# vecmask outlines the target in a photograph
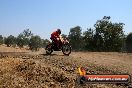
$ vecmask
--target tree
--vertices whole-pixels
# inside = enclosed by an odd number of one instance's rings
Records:
[[[17,38],[17,44],[21,49],[24,45],[28,45],[29,42],[27,41],[30,41],[26,39],[28,38],[26,38],[21,34],[19,34]]]
[[[126,38],[126,46],[127,52],[132,53],[132,33],[129,33],[127,37]]]
[[[1,34],[0,37],[0,45],[3,44],[3,38]]]
[[[81,50],[81,45],[82,43],[81,42],[82,38],[81,33],[82,35],[81,31],[81,27],[80,26],[76,26],[76,27],[70,29],[69,35],[68,36],[70,40],[70,42],[72,46],[73,49],[76,50]]]
[[[62,35],[61,34],[62,38],[67,38],[67,35],[63,34]]]
[[[25,29],[22,34],[25,38],[32,38],[30,37],[34,35],[33,34],[29,29]]]
[[[41,39],[42,43],[41,47],[43,48],[46,47],[46,44],[47,46],[50,41],[47,39]]]
[[[12,35],[8,36],[5,40],[5,43],[9,48],[11,45],[15,45],[16,43],[16,38]]]
[[[99,52],[101,50],[106,51],[120,51],[122,47],[122,41],[124,37],[123,29],[123,25],[125,24],[121,23],[112,23],[110,20],[110,16],[104,16],[103,19],[97,21],[95,25],[94,24],[95,30],[94,40],[95,42],[95,46]]]
[[[33,33],[28,29],[25,30],[21,33],[18,35],[17,40],[17,45],[21,48],[25,45],[29,45],[29,41],[31,37],[32,35],[33,37]]]
[[[93,39],[94,33],[93,32],[94,30],[90,28],[88,29],[86,29],[88,30],[83,33],[83,39],[84,43],[83,41],[84,45],[84,49],[86,50],[93,51],[94,49],[93,43]]]
[[[39,49],[37,48],[40,48],[42,44],[42,42],[40,36],[39,36],[35,35],[37,36],[32,36],[30,40],[29,46],[31,50],[35,50],[35,51]]]

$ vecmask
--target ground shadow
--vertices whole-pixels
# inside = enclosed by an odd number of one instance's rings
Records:
[[[48,56],[67,56],[69,55],[65,55],[53,54],[47,55],[49,54],[41,54],[39,55]]]

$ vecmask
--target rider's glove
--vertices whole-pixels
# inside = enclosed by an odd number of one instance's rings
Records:
[[[61,39],[57,38],[58,41]]]

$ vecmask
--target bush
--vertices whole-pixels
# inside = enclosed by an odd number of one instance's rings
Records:
[[[3,44],[3,38],[1,34],[0,37],[0,45]]]
[[[39,47],[40,48],[42,44],[42,42],[40,36],[35,35],[37,36],[32,36],[30,40],[29,46],[31,50],[33,50],[37,51]]]
[[[126,46],[127,52],[132,53],[132,33],[129,33],[126,39]]]
[[[29,43],[29,39],[24,37],[22,34],[19,34],[16,41],[17,41],[17,45],[21,48],[25,45],[28,45]]]
[[[9,47],[16,44],[16,38],[12,35],[11,35],[6,38],[5,39],[5,44]]]

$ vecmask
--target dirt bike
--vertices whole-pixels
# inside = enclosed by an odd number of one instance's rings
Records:
[[[68,40],[66,38],[62,38],[60,35],[60,38],[56,39],[59,40],[60,44],[61,42],[59,49],[57,46],[54,42],[49,43],[46,47],[45,50],[46,50],[46,54],[49,55],[54,51],[62,51],[64,55],[69,55],[71,52],[71,45],[70,45]]]

